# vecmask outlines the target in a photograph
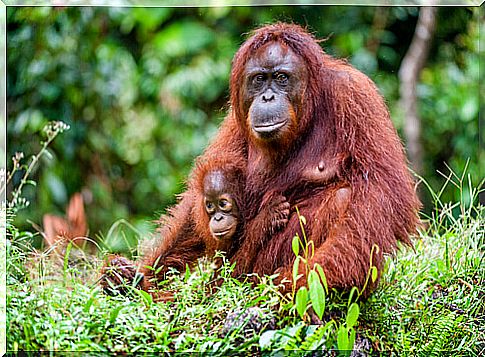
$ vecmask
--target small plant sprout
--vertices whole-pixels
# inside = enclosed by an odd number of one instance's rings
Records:
[[[361,290],[354,286],[351,290],[349,294],[348,303],[347,305],[349,309],[352,303],[354,303],[353,298],[356,293],[356,297],[355,301],[356,303],[363,294],[367,288],[369,284],[369,280],[371,280],[373,285],[377,280],[378,276],[378,272],[377,267],[373,265],[373,255],[378,254],[380,250],[378,246],[374,244],[372,247],[370,255],[369,268],[364,285]]]
[[[296,310],[302,319],[305,319],[307,310],[310,302],[316,315],[321,319],[325,310],[325,298],[328,293],[328,288],[324,272],[321,266],[316,264],[311,268],[310,262],[314,255],[314,245],[313,241],[308,241],[305,230],[306,220],[304,216],[300,215],[298,207],[296,207],[303,239],[302,240],[297,232],[292,241],[292,250],[296,257],[293,265],[292,278],[293,276],[292,295]],[[305,267],[304,273],[307,278],[307,286],[301,286],[296,292],[297,282],[304,274],[299,273],[300,263]]]
[[[294,303],[292,307],[303,320],[310,320],[307,312],[310,307],[320,320],[322,320],[326,307],[326,298],[329,293],[326,277],[323,268],[318,264],[311,265],[311,261],[314,255],[314,245],[313,241],[308,241],[305,230],[306,220],[304,216],[300,215],[298,208],[296,208],[297,214],[299,219],[302,238],[297,232],[292,241],[292,250],[296,257],[294,262],[292,275],[293,279],[292,300]],[[355,286],[350,292],[347,305],[347,312],[345,320],[341,323],[331,320],[322,326],[321,334],[327,334],[336,331],[336,343],[338,350],[347,355],[352,351],[356,338],[356,333],[355,326],[357,325],[360,312],[358,301],[371,281],[373,283],[377,282],[378,272],[377,268],[373,263],[373,259],[374,255],[379,253],[379,247],[375,245],[371,249],[369,268],[364,286],[361,291]],[[303,266],[305,270],[304,273],[307,277],[307,282],[306,286],[301,286],[296,292],[297,282],[303,275],[299,270]]]
[[[9,208],[16,209],[20,209],[29,205],[29,201],[21,197],[23,187],[27,184],[36,185],[35,181],[29,180],[29,177],[33,169],[43,155],[47,153],[47,149],[51,142],[56,138],[58,134],[62,133],[71,127],[62,121],[51,121],[44,126],[43,131],[46,136],[46,140],[41,142],[42,146],[37,155],[33,155],[28,164],[21,164],[25,154],[18,152],[12,157],[13,167],[11,172],[7,176],[6,185],[0,188],[0,195],[4,191],[6,186],[10,183],[15,173],[22,170],[26,170],[18,186],[12,191],[12,198],[9,202]]]

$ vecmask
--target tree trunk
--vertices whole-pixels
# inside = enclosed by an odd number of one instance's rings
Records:
[[[418,114],[417,107],[417,98],[416,89],[420,74],[425,64],[434,32],[435,31],[437,7],[422,7],[420,11],[419,16],[412,41],[399,69],[400,89],[400,105],[404,113],[404,132],[408,156],[415,172],[422,174],[423,166],[423,155],[421,141],[421,121]]]

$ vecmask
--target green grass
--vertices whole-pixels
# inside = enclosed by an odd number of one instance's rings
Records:
[[[430,227],[414,240],[414,250],[410,249],[399,253],[396,259],[389,259],[386,271],[378,289],[364,305],[361,323],[366,335],[381,349],[440,356],[443,351],[453,351],[452,355],[474,355],[485,350],[485,206],[460,210],[460,205],[444,205],[430,222]],[[459,218],[455,218],[452,214],[453,207],[460,211]]]
[[[325,330],[300,319],[288,303],[277,291],[270,278],[264,278],[257,287],[229,278],[231,266],[224,265],[220,273],[224,281],[222,285],[213,284],[215,275],[210,263],[203,263],[190,274],[172,276],[166,284],[167,289],[175,291],[175,301],[168,303],[154,303],[147,295],[134,291],[131,297],[105,296],[97,285],[99,263],[91,257],[86,257],[82,270],[78,259],[76,264],[65,264],[52,259],[51,254],[36,252],[28,246],[29,234],[16,231],[9,220],[7,294],[7,350],[110,351],[183,351],[214,352],[224,355],[231,351],[242,353],[278,349],[308,349],[325,346],[336,348],[336,327]],[[376,292],[367,301],[359,303],[361,312],[357,328],[358,333],[371,341],[373,351],[393,351],[397,355],[405,354],[442,355],[443,351],[451,351],[453,355],[476,355],[485,348],[485,244],[484,207],[480,206],[462,211],[457,219],[453,217],[450,205],[445,205],[431,221],[428,229],[415,239],[414,249],[401,250],[396,257],[388,257],[386,271]],[[270,326],[271,332],[244,331],[243,327],[223,334],[225,318],[230,312],[258,305],[262,318],[262,324]],[[346,303],[345,298],[333,294],[327,304],[327,312],[341,309]]]

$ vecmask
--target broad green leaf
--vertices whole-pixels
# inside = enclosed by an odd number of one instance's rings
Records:
[[[302,319],[303,317],[307,307],[308,299],[308,292],[306,288],[307,287],[301,287],[298,291],[296,295],[296,299],[295,303],[297,311],[299,314]]]
[[[298,256],[299,252],[299,248],[300,246],[299,242],[299,238],[298,236],[294,236],[292,242],[292,249],[295,256]]]
[[[174,58],[196,53],[209,44],[213,43],[215,36],[215,34],[210,27],[195,21],[187,20],[183,21],[175,22],[158,32],[153,41],[160,54]]]
[[[357,303],[352,303],[349,308],[347,313],[346,322],[348,328],[350,328],[356,325],[357,320],[359,316],[360,311],[359,306]]]
[[[356,337],[356,330],[353,328],[351,328],[350,331],[350,335],[349,339],[348,348],[349,350],[353,350]]]
[[[144,303],[147,307],[150,307],[153,301],[153,299],[151,295],[147,292],[142,290],[136,290],[138,294],[139,294],[142,299]]]
[[[318,275],[313,269],[309,274],[308,280],[310,300],[311,300],[313,309],[319,318],[322,319],[325,308],[325,292]]]
[[[471,96],[468,98],[464,99],[464,102],[461,108],[461,117],[460,119],[464,122],[470,121],[474,119],[478,116],[479,103],[476,96]]]
[[[349,348],[349,343],[348,332],[347,328],[343,325],[342,324],[339,328],[337,335],[337,346],[338,350],[343,351],[348,350]]]

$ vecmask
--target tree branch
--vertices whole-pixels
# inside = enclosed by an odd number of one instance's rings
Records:
[[[417,98],[416,89],[420,74],[425,64],[429,52],[431,41],[435,30],[437,7],[422,7],[420,11],[419,16],[412,41],[399,69],[400,89],[400,105],[404,113],[405,118],[404,125],[404,132],[408,154],[412,165],[416,172],[421,173],[423,168],[422,149],[420,138],[421,134],[421,122],[417,110]]]

